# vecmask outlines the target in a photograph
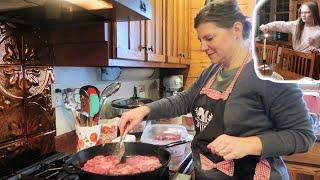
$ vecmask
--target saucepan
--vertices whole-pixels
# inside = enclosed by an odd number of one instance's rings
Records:
[[[132,179],[147,180],[164,180],[169,179],[169,169],[168,164],[171,158],[170,153],[165,149],[167,148],[182,144],[187,143],[187,141],[178,141],[160,146],[144,143],[136,142],[132,142],[124,143],[125,147],[125,156],[134,156],[138,155],[151,156],[156,156],[160,160],[161,166],[153,171],[144,173],[123,175],[116,176],[104,175],[87,172],[81,169],[86,162],[94,157],[98,155],[103,155],[105,156],[110,155],[114,155],[115,153],[117,143],[113,143],[91,147],[87,149],[78,152],[74,154],[68,159],[66,164],[64,168],[67,172],[77,174],[80,179],[94,179],[101,180],[99,179],[110,180],[127,180]]]

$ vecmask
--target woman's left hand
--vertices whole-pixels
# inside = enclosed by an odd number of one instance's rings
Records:
[[[222,157],[226,160],[239,159],[247,155],[261,155],[262,147],[261,139],[255,136],[249,137],[235,137],[224,134],[219,136],[213,141],[207,145],[207,148],[210,149],[213,154],[216,154]]]

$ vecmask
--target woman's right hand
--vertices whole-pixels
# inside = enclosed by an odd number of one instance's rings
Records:
[[[262,32],[267,33],[269,30],[268,26],[263,24],[262,26],[261,24],[259,28]]]
[[[126,134],[131,130],[135,127],[134,126],[141,122],[150,112],[150,108],[146,106],[143,106],[139,107],[123,113],[120,120],[120,126],[119,124],[120,131],[120,135]]]

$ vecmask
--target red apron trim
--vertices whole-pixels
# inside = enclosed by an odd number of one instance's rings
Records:
[[[201,154],[200,155],[201,170],[206,170],[217,169],[223,173],[231,177],[234,175],[234,160],[222,161],[218,163],[214,163],[205,156]],[[269,163],[266,159],[259,159],[261,160],[257,163],[253,180],[268,180],[270,179],[271,171],[271,167]]]
[[[204,170],[217,169],[223,173],[229,176],[233,176],[234,172],[234,162],[232,160],[228,161],[222,161],[218,163],[214,163],[205,156],[201,154],[200,153],[201,169]]]
[[[222,68],[222,64],[219,68],[215,73],[209,80],[207,84],[204,86],[200,92],[200,94],[205,94],[209,97],[214,100],[220,100],[218,99],[227,100],[240,74],[246,62],[249,55],[249,52],[246,56],[232,81],[225,91],[221,93],[222,92],[216,91],[218,90],[211,89],[211,86],[216,79],[218,73]]]
[[[266,159],[261,159],[257,165],[256,166],[255,172],[253,180],[269,180],[271,175],[271,167],[269,163]]]

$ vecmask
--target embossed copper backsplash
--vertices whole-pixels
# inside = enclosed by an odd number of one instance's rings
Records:
[[[16,169],[20,165],[21,167],[54,150],[55,122],[55,117],[54,110],[51,105],[51,91],[50,86],[53,82],[51,49],[47,39],[46,30],[35,27],[14,24],[7,22],[0,22],[0,121],[1,125],[0,136],[0,170],[0,176],[14,165]]]

